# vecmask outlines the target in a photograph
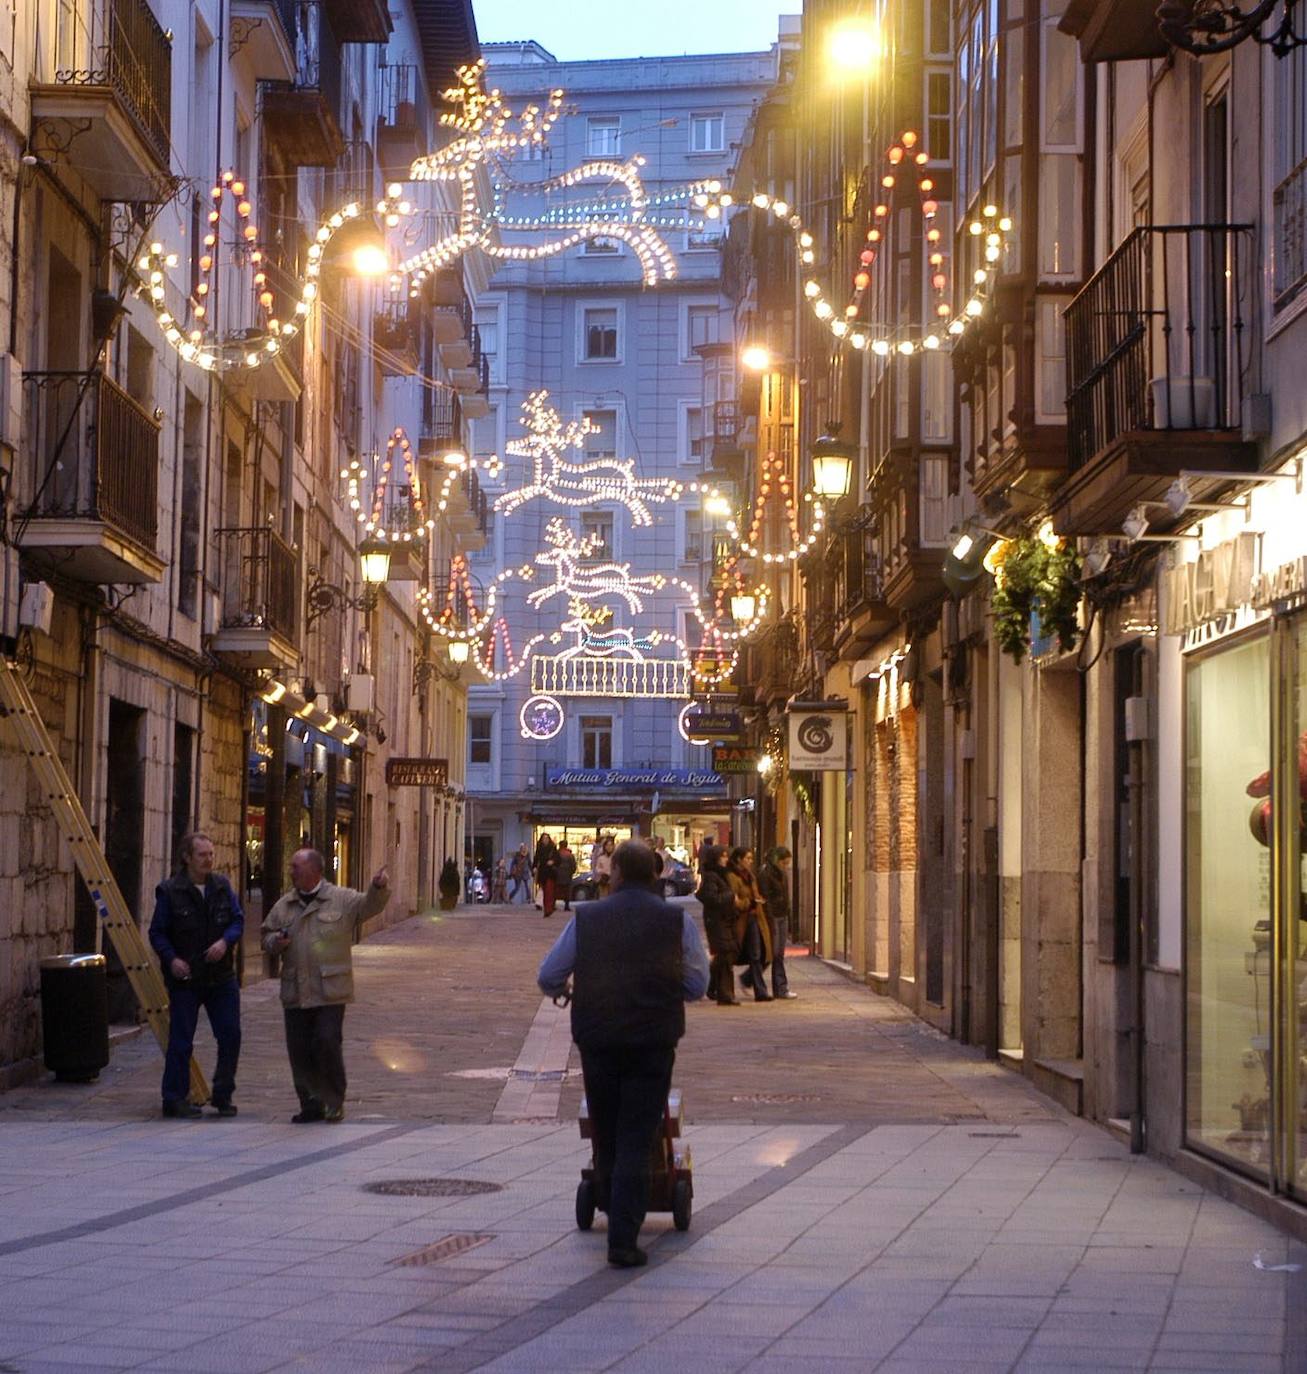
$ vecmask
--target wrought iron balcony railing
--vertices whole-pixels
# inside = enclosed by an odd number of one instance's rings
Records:
[[[96,4],[56,7],[52,48],[54,71],[38,72],[38,79],[53,79],[55,84],[73,87],[111,87],[166,168],[170,161],[171,95],[171,41],[144,0],[103,0]]]
[[[25,377],[28,450],[35,458],[34,495],[26,515],[30,518],[95,520],[111,525],[146,549],[154,551],[158,516],[159,422],[103,372],[28,372]]]
[[[461,405],[457,393],[450,389],[426,387],[423,394],[422,437],[435,442],[456,445],[462,442],[463,421]]]
[[[1067,307],[1068,427],[1070,467],[1076,472],[1121,436],[1141,431],[1236,431],[1242,424],[1245,313],[1250,300],[1251,226],[1215,224],[1141,227],[1132,232]]]
[[[298,636],[298,561],[294,550],[269,527],[226,528],[218,531],[223,575],[221,625],[223,629],[262,628],[278,634],[294,645]]]

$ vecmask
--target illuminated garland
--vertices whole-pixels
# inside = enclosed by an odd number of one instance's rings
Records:
[[[743,553],[751,557],[760,557],[766,564],[780,564],[798,559],[814,544],[824,528],[825,508],[820,498],[807,493],[804,500],[811,503],[813,511],[812,527],[806,538],[801,535],[791,481],[783,457],[769,451],[761,465],[758,491],[753,507],[748,535],[743,534],[734,517],[728,520],[726,528]],[[762,550],[759,543],[767,508],[771,501],[773,480],[776,485],[776,493],[782,500],[792,543],[788,550],[776,552]]]
[[[548,403],[548,393],[542,390],[532,393],[523,404],[521,422],[527,436],[508,442],[508,454],[529,459],[531,465],[528,485],[502,494],[494,501],[494,511],[508,515],[537,497],[574,510],[609,501],[627,507],[635,526],[650,526],[653,520],[647,504],[676,500],[684,490],[683,484],[671,478],[635,478],[633,461],[605,458],[577,464],[564,461],[568,450],[583,450],[586,436],[597,431],[587,417],[564,425],[558,413]]]
[[[388,438],[385,457],[380,464],[380,474],[375,487],[371,515],[363,522],[365,533],[380,539],[394,538],[398,542],[408,542],[415,538],[424,539],[428,531],[434,528],[434,520],[425,517],[425,506],[421,493],[419,476],[410,441],[403,427],[397,427]],[[400,447],[409,493],[409,502],[414,518],[415,529],[391,534],[383,523],[385,497],[393,465],[393,454],[396,446]],[[357,518],[364,519],[360,510]]]
[[[447,509],[449,496],[455,483],[461,479],[467,472],[479,469],[493,480],[498,477],[502,471],[503,465],[497,455],[493,455],[483,462],[475,457],[469,458],[460,450],[451,450],[442,457],[447,471],[439,489],[436,505],[438,510],[443,512]]]
[[[500,572],[487,588],[485,611],[478,608],[473,581],[464,555],[456,554],[451,559],[443,607],[438,616],[433,609],[435,598],[431,589],[423,587],[417,593],[418,608],[429,628],[439,635],[451,640],[473,641],[482,634],[493,622],[499,586],[512,577],[530,581],[535,575],[531,563]],[[460,595],[465,609],[461,611],[459,601]]]

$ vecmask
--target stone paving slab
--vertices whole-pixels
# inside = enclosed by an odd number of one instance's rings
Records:
[[[533,969],[559,927],[521,909],[416,918],[359,946],[359,1003],[348,1012],[349,1121],[336,1127],[294,1128],[274,984],[256,986],[245,998],[246,1043],[236,1121],[162,1122],[155,1115],[158,1051],[144,1036],[118,1045],[111,1071],[91,1089],[41,1085],[0,1098],[6,1165],[0,1183],[0,1371],[68,1371],[441,1371],[772,1371],[1205,1370],[1306,1370],[1307,1273],[1258,1269],[1254,1263],[1307,1265],[1302,1246],[1039,1097],[1024,1081],[970,1054],[816,960],[792,960],[797,1002],[730,1009],[693,1006],[676,1074],[687,1101],[696,1190],[694,1225],[683,1235],[657,1214],[646,1225],[650,1268],[617,1272],[606,1267],[602,1216],[590,1236],[575,1231],[572,1196],[587,1152],[572,1119],[579,1088],[562,1018],[534,989]],[[499,1190],[461,1196],[375,1195],[366,1184],[413,1178],[477,1180]],[[398,1264],[451,1235],[491,1237],[441,1262]]]

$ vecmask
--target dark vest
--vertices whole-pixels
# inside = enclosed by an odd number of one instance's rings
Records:
[[[203,957],[205,951],[222,936],[233,921],[235,909],[233,890],[226,879],[218,875],[210,876],[204,897],[184,873],[173,877],[158,886],[157,894],[166,893],[171,908],[166,932],[176,954],[191,966],[193,985],[215,985],[235,977],[234,948],[229,948],[221,960],[210,965]],[[171,971],[164,968],[165,981],[171,981]]]
[[[576,953],[571,1021],[573,1040],[583,1049],[674,1047],[685,1031],[683,976],[683,916],[680,909],[649,892],[626,889],[598,902],[581,905],[575,919]]]

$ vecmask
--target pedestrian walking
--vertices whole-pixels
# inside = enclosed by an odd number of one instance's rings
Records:
[[[700,848],[700,881],[697,895],[703,909],[704,925],[712,957],[708,993],[721,1006],[739,1006],[734,994],[734,961],[738,951],[735,936],[735,896],[723,867],[724,851],[717,846],[705,845]]]
[[[217,1061],[213,1077],[211,1101],[219,1117],[234,1117],[238,1111],[232,1100],[241,1043],[239,987],[234,964],[234,950],[243,936],[245,914],[228,879],[213,872],[216,849],[211,838],[200,831],[184,835],[180,847],[182,866],[178,873],[158,885],[148,939],[160,960],[169,998],[169,1035],[162,1081],[162,1115],[171,1118],[199,1118],[203,1110],[189,1101],[190,1064],[200,1009],[204,1008],[217,1045]]]
[[[708,961],[695,922],[687,912],[654,894],[654,853],[640,840],[627,840],[612,853],[612,895],[597,902],[581,904],[540,966],[537,984],[546,995],[558,995],[572,976],[571,1030],[581,1058],[587,1105],[593,1133],[596,1195],[609,1220],[608,1261],[625,1269],[646,1264],[648,1255],[637,1244],[647,1210],[652,1146],[664,1114],[678,1042],[685,1030],[684,1002],[702,997],[708,981]]]
[[[771,987],[774,998],[790,1001],[798,996],[789,989],[784,956],[790,921],[790,850],[784,846],[777,846],[769,850],[758,876],[758,885],[764,904],[771,940]]]
[[[491,897],[492,904],[503,904],[508,901],[507,892],[507,871],[505,858],[501,855],[496,861],[494,868]]]
[[[572,881],[578,868],[576,858],[565,838],[559,847],[558,856],[555,867],[556,871],[556,894],[564,909],[570,911],[570,900]]]
[[[343,1022],[346,1005],[353,1000],[352,948],[360,923],[384,909],[390,897],[387,867],[379,868],[367,892],[357,892],[324,881],[324,857],[314,849],[300,849],[291,858],[292,889],[278,900],[261,923],[265,950],[282,955],[281,990],[287,1048],[295,1090],[302,1108],[291,1120],[296,1124],[343,1121],[346,1079],[343,1051]]]
[[[535,905],[540,908],[543,902],[544,870],[547,864],[551,866],[557,854],[557,846],[548,832],[543,832],[538,839],[532,861],[532,871],[537,891],[537,898]]]
[[[771,939],[762,898],[752,868],[753,852],[748,847],[740,846],[731,851],[727,869],[727,877],[735,896],[737,953],[736,962],[746,966],[740,982],[753,991],[755,1001],[770,1001],[773,997],[767,992],[764,975],[765,966],[771,961]]]
[[[613,856],[615,852],[613,836],[606,836],[603,841],[600,852],[594,863],[594,875],[597,883],[601,898],[607,895],[611,885],[613,869]]]
[[[551,917],[557,905],[557,869],[559,850],[556,848],[546,853],[539,870],[540,891],[543,904],[543,918]]]
[[[512,860],[509,871],[510,887],[508,902],[515,904],[520,898],[524,902],[530,899],[530,863],[527,846],[524,842],[519,847]]]

